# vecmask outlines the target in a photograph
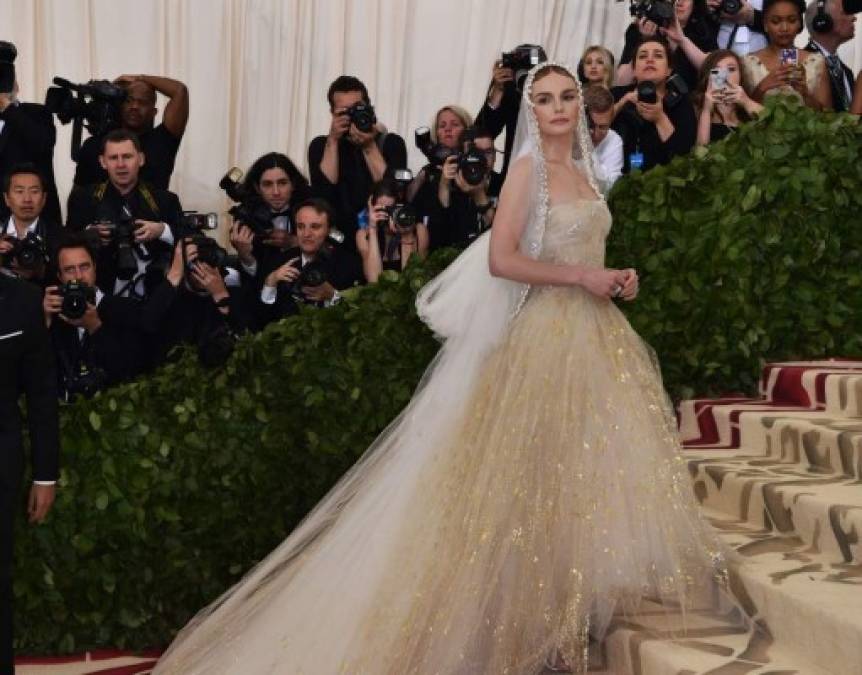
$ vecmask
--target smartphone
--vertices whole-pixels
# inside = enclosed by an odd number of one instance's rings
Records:
[[[781,49],[779,59],[780,57],[780,65],[797,65],[798,61],[798,54],[796,48],[790,48],[786,49]]]
[[[713,91],[719,91],[724,89],[727,86],[728,72],[727,68],[713,68],[710,72],[710,78]]]

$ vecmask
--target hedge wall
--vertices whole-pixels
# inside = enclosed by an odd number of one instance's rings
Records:
[[[413,301],[416,290],[453,257],[443,251],[424,263],[412,264],[403,275],[386,274],[378,284],[351,293],[348,301],[325,311],[309,311],[242,340],[225,369],[204,371],[190,351],[148,378],[65,408],[62,417],[63,448],[61,488],[49,522],[35,529],[19,521],[15,577],[20,651],[60,654],[95,647],[143,648],[165,644],[194,611],[219,594],[284,537],[406,402],[437,345],[415,316]],[[616,220],[609,244],[609,263],[638,266],[642,275],[641,299],[624,307],[635,327],[658,351],[668,387],[675,394],[752,389],[762,359],[861,354],[862,291],[857,215],[862,211],[862,135],[854,117],[821,115],[781,102],[727,140],[649,173],[621,180],[610,199]]]
[[[676,159],[669,165],[619,181],[610,198],[615,227],[609,242],[608,263],[638,267],[642,280],[640,299],[624,309],[634,327],[658,352],[667,386],[675,397],[754,390],[763,360],[862,355],[862,226],[862,130],[856,117],[845,114],[820,114],[783,99],[771,102],[758,122],[746,125],[724,141],[698,150],[690,157]]]
[[[224,370],[203,370],[191,349],[147,379],[118,387],[64,409],[61,420],[63,443],[61,487],[47,524],[33,528],[19,521],[14,589],[16,598],[18,649],[23,653],[65,653],[96,647],[141,648],[164,645],[196,610],[217,596],[280,541],[406,403],[438,344],[415,316],[414,293],[453,258],[452,251],[442,251],[423,263],[413,264],[401,275],[385,272],[378,284],[344,294],[350,299],[325,311],[310,310],[242,340]]]

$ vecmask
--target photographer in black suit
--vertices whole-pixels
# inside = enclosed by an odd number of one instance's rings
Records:
[[[807,50],[821,53],[826,60],[832,94],[833,109],[837,112],[849,111],[853,97],[854,81],[853,71],[840,59],[837,53],[840,45],[852,40],[855,34],[855,15],[846,12],[841,0],[814,0],[808,4],[805,15],[805,23],[811,38],[806,46]]]
[[[74,232],[93,227],[101,242],[97,260],[99,273],[98,285],[107,295],[120,295],[143,299],[155,285],[161,281],[169,264],[176,233],[182,218],[182,210],[178,197],[171,192],[158,189],[140,179],[140,172],[146,161],[139,139],[133,133],[120,129],[109,133],[104,140],[100,161],[108,176],[108,180],[91,186],[75,188],[70,196],[67,227]]]
[[[57,362],[59,392],[62,399],[68,401],[78,395],[90,396],[99,390],[132,377],[143,369],[142,357],[143,347],[139,325],[140,303],[129,298],[106,296],[96,285],[97,271],[95,257],[85,236],[79,233],[70,235],[61,242],[57,251],[57,262],[59,286],[53,285],[46,288],[43,300],[43,308]],[[80,292],[77,302],[71,302],[70,293],[69,289]]]
[[[45,212],[47,217],[57,223],[61,222],[60,206],[53,172],[53,156],[56,134],[53,117],[46,107],[40,104],[20,102],[17,97],[18,85],[14,78],[14,62],[17,52],[12,43],[0,42],[0,61],[3,68],[1,80],[9,80],[15,84],[6,91],[0,91],[0,176],[6,175],[13,166],[26,162],[33,163],[44,178],[47,197]],[[0,218],[6,219],[9,212],[5,204],[0,204]]]
[[[13,274],[43,286],[56,259],[56,251],[62,231],[61,225],[42,214],[47,198],[44,179],[34,164],[20,164],[12,168],[3,179],[4,202],[10,212],[9,219],[0,221],[0,254],[2,266]]]
[[[18,400],[21,393],[26,396],[34,484],[29,490],[28,512],[30,523],[42,522],[53,504],[58,476],[59,440],[58,404],[53,360],[48,333],[41,308],[41,295],[38,288],[27,283],[0,275],[0,674],[8,675],[14,672],[12,642],[12,589],[13,525],[18,508],[19,486],[23,472],[22,431]]]
[[[319,199],[310,199],[298,205],[294,217],[297,228],[298,246],[284,253],[285,262],[267,276],[260,294],[258,306],[259,320],[264,324],[298,312],[298,303],[325,308],[340,301],[339,292],[363,282],[363,274],[361,264],[357,255],[352,251],[327,243],[334,211],[328,203]]]

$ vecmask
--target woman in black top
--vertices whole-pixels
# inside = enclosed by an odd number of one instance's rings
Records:
[[[632,62],[636,48],[643,38],[661,34],[668,42],[671,54],[671,65],[674,72],[681,76],[691,91],[696,86],[699,70],[708,53],[717,49],[718,24],[708,10],[705,0],[677,0],[675,7],[675,21],[666,28],[660,28],[653,23],[644,19],[636,20],[630,25],[625,34],[625,45],[620,61],[617,77],[617,82],[621,85],[631,84],[634,76]]]
[[[747,96],[744,84],[744,72],[741,58],[732,50],[717,50],[708,56],[702,67],[697,87],[693,95],[693,103],[699,114],[697,144],[704,145],[721,140],[730,134],[742,123],[751,120],[764,107]],[[726,81],[723,87],[716,89],[716,78]]]
[[[390,180],[385,179],[375,184],[368,202],[368,209],[358,218],[359,228],[356,233],[356,246],[362,259],[363,273],[368,283],[375,283],[383,270],[401,271],[405,267],[414,253],[423,259],[428,252],[429,242],[428,229],[424,223],[418,221],[411,227],[398,227],[394,221],[392,209],[396,205],[397,186]],[[412,206],[406,208],[413,210]]]
[[[623,138],[624,152],[624,174],[633,169],[647,170],[657,165],[668,163],[674,156],[687,154],[694,145],[696,136],[696,117],[690,99],[667,87],[666,82],[671,73],[669,47],[663,39],[657,36],[644,38],[635,52],[633,70],[636,82],[650,82],[655,86],[656,102],[650,103],[638,98],[637,84],[626,87],[615,87],[612,92],[617,103],[615,107],[616,115],[612,127]]]

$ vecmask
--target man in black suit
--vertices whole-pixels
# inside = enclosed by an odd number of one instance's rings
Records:
[[[13,166],[3,179],[3,190],[4,202],[10,212],[8,219],[0,220],[0,252],[3,267],[8,268],[12,273],[35,283],[44,284],[52,268],[62,229],[60,225],[42,214],[47,198],[45,182],[35,165],[30,163]]]
[[[45,210],[46,217],[55,222],[61,222],[61,214],[53,168],[53,155],[56,138],[56,132],[52,115],[44,105],[18,102],[17,95],[18,87],[17,82],[12,93],[0,93],[0,175],[5,175],[15,165],[27,162],[34,164],[45,180],[47,199]],[[0,217],[7,218],[9,212],[5,204],[0,204]]]
[[[264,324],[294,313],[298,312],[297,298],[301,303],[320,307],[327,307],[340,301],[340,292],[362,282],[363,278],[361,263],[357,255],[351,251],[338,246],[332,246],[327,242],[334,213],[332,207],[323,199],[308,199],[298,205],[294,213],[297,232],[298,247],[283,251],[283,263],[266,276],[259,298],[258,307],[258,319]]]
[[[108,176],[107,181],[84,187],[76,187],[70,196],[67,229],[78,231],[92,227],[98,234],[102,244],[97,257],[99,286],[104,293],[144,299],[163,278],[169,264],[175,238],[182,216],[182,206],[174,193],[156,188],[140,179],[140,172],[146,161],[139,139],[134,133],[120,129],[111,132],[104,138],[100,161]],[[120,234],[118,224],[126,228],[133,226],[133,235],[130,242]]]
[[[81,316],[67,316],[63,311],[63,298],[60,286],[52,285],[45,289],[43,308],[57,362],[59,393],[61,398],[68,401],[77,395],[91,395],[101,389],[131,378],[143,370],[143,342],[140,324],[141,303],[133,299],[106,295],[96,287],[97,267],[88,239],[83,234],[71,234],[61,242],[57,251],[58,280],[62,284],[75,282],[92,293]]]
[[[8,675],[14,672],[12,644],[12,581],[13,525],[18,506],[18,493],[23,467],[21,415],[18,406],[19,395],[23,392],[26,397],[34,482],[29,492],[28,509],[30,523],[38,523],[44,520],[54,500],[56,481],[58,477],[59,437],[58,405],[52,352],[42,310],[41,295],[38,288],[26,282],[0,276],[0,675]]]
[[[817,6],[822,3],[812,0],[808,5],[805,16],[806,24],[811,38],[805,49],[821,53],[826,59],[832,94],[833,107],[836,112],[849,111],[853,96],[854,82],[853,72],[837,55],[838,47],[854,38],[856,15],[845,12],[842,0],[824,0],[822,10]],[[821,23],[827,30],[816,30]],[[829,17],[826,21],[821,20],[823,16]]]

